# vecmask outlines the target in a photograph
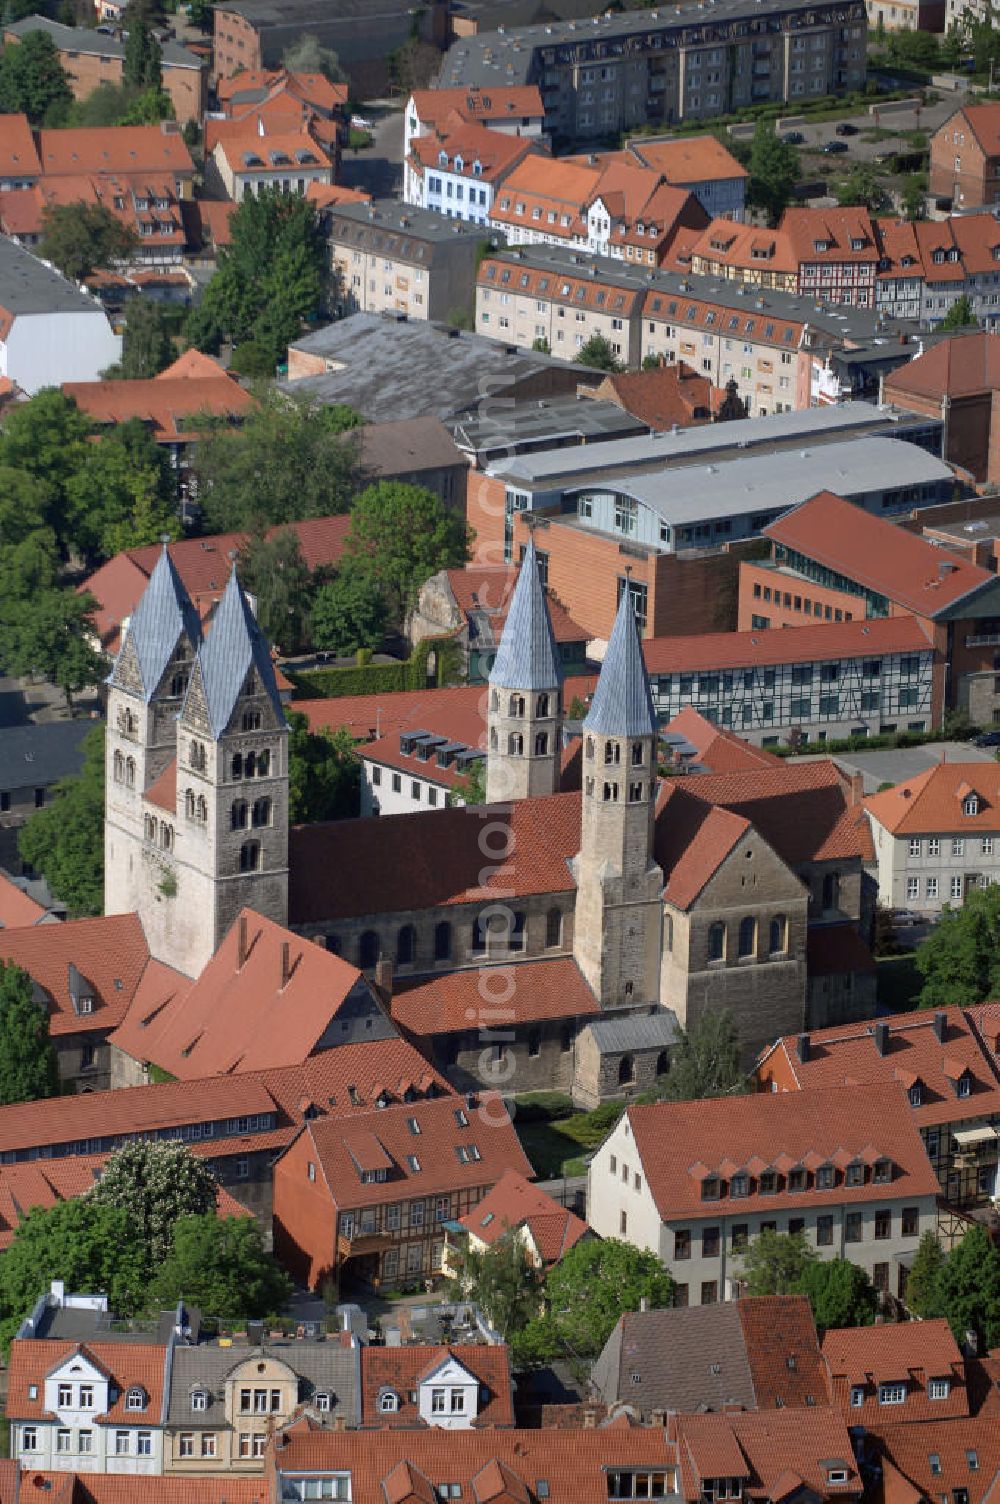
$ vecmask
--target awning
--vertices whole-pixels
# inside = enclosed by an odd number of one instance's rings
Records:
[[[953,1135],[956,1144],[963,1146],[975,1145],[995,1140],[999,1137],[997,1129],[992,1126],[987,1125],[977,1128],[955,1131]]]

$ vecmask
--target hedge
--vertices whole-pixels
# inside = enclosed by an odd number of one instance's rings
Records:
[[[356,665],[349,667],[324,668],[296,671],[284,670],[294,687],[293,700],[307,698],[333,698],[390,693],[427,688],[427,664],[432,651],[436,654],[434,681],[437,688],[460,681],[461,675],[461,649],[452,637],[425,639],[419,643],[409,659],[385,664],[371,664],[369,650],[358,651]]]

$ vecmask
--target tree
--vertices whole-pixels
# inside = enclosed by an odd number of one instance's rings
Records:
[[[381,482],[363,491],[354,503],[346,547],[352,570],[376,583],[384,602],[389,624],[401,630],[423,584],[439,570],[462,566],[468,560],[470,533],[463,516],[447,507],[438,496],[422,487],[393,481]]]
[[[174,475],[167,456],[138,418],[113,426],[105,436],[87,445],[79,470],[66,482],[66,529],[75,549],[94,564],[125,549],[155,542],[163,536],[179,537]]]
[[[56,1053],[50,1038],[48,1017],[44,1005],[35,999],[32,978],[14,963],[6,964],[0,959],[0,1104],[31,1101],[58,1095],[59,1079]]]
[[[447,796],[448,806],[464,805],[470,807],[484,804],[486,800],[486,760],[483,758],[472,763],[465,775],[456,779]]]
[[[32,814],[19,833],[18,845],[21,858],[36,872],[42,874],[53,891],[74,917],[103,912],[104,866],[104,727],[98,724],[83,740],[84,764],[80,774],[57,782],[50,805]]]
[[[225,337],[238,344],[251,339],[270,353],[274,366],[284,360],[288,344],[300,333],[303,321],[321,312],[328,283],[328,248],[314,205],[303,196],[269,189],[243,200],[230,219],[231,244],[219,252],[216,271],[188,320],[188,339],[199,348],[214,354]]]
[[[671,1053],[669,1073],[664,1088],[664,1095],[668,1100],[679,1101],[746,1093],[748,1089],[747,1078],[740,1065],[740,1046],[731,1015],[726,1009],[711,1009],[701,1014],[689,1030],[683,1032]]]
[[[286,1306],[292,1291],[291,1282],[264,1248],[261,1231],[251,1217],[219,1217],[213,1212],[182,1216],[173,1227],[172,1249],[160,1267],[150,1290],[150,1304],[154,1309],[174,1307],[181,1298],[198,1306],[204,1313],[220,1320],[259,1318],[279,1313]]]
[[[978,1351],[984,1352],[1000,1343],[1000,1251],[993,1245],[987,1228],[978,1222],[969,1225],[961,1241],[950,1252],[940,1273],[937,1284],[942,1312],[947,1319],[957,1341],[964,1341],[968,1332],[974,1333],[978,1343]]]
[[[125,1144],[109,1157],[101,1177],[90,1194],[101,1203],[127,1212],[152,1276],[168,1257],[173,1246],[175,1225],[179,1218],[215,1214],[218,1186],[204,1160],[196,1157],[180,1142],[134,1141]]]
[[[313,599],[311,621],[311,640],[314,647],[332,652],[339,656],[351,655],[361,648],[376,648],[383,639],[386,621],[386,606],[376,580],[368,573],[343,566],[332,579],[319,586]]]
[[[289,527],[267,536],[257,534],[249,539],[242,550],[240,576],[246,588],[254,594],[257,604],[257,619],[266,637],[279,651],[289,654],[298,650],[305,639],[310,608],[311,576],[303,556],[297,534]]]
[[[336,52],[321,45],[317,37],[310,33],[302,33],[284,50],[282,58],[283,66],[290,72],[322,73],[330,82],[341,82],[347,79]]]
[[[347,729],[310,731],[307,719],[301,712],[290,711],[287,716],[289,727],[289,810],[291,823],[308,823],[357,816],[359,803],[360,768],[353,739]]]
[[[938,327],[942,330],[959,330],[979,325],[971,301],[967,295],[962,294],[951,306]]]
[[[548,1273],[545,1288],[546,1300],[558,1339],[563,1347],[579,1357],[593,1357],[599,1354],[622,1313],[639,1310],[644,1298],[652,1309],[672,1305],[675,1284],[656,1255],[615,1239],[579,1241]]]
[[[907,29],[891,33],[888,44],[888,55],[891,60],[897,60],[908,66],[914,67],[929,71],[935,69],[940,63],[938,37],[930,32]]]
[[[142,1250],[127,1210],[99,1203],[91,1193],[81,1197],[60,1202],[49,1209],[33,1208],[20,1223],[9,1247],[0,1258],[0,1340],[5,1348],[22,1320],[29,1314],[38,1297],[47,1291],[52,1279],[62,1279],[70,1290],[107,1292],[110,1307],[118,1314],[131,1314],[142,1306],[146,1282]]]
[[[922,1319],[929,1319],[943,1315],[940,1282],[946,1259],[935,1232],[928,1229],[921,1237],[913,1263],[906,1280],[905,1303],[914,1314]]]
[[[272,350],[252,340],[246,340],[233,350],[230,362],[230,372],[250,379],[270,379],[274,377],[275,371]]]
[[[69,79],[61,64],[58,51],[49,33],[40,30],[27,33],[20,42],[7,44],[0,55],[0,113],[25,113],[32,125],[59,125],[73,100]]]
[[[175,112],[171,97],[161,88],[153,86],[138,88],[128,85],[114,85],[104,82],[83,99],[75,102],[70,110],[67,124],[76,127],[87,127],[150,124],[174,118]]]
[[[84,462],[93,426],[72,401],[55,388],[44,388],[25,403],[15,405],[7,416],[0,437],[0,466],[20,471],[34,479],[45,502],[42,520],[52,531],[60,549],[68,554],[70,543],[67,521],[66,487],[70,478]],[[5,533],[1,541],[8,541]]]
[[[523,1241],[515,1234],[508,1232],[480,1251],[468,1246],[462,1252],[458,1270],[451,1282],[450,1295],[455,1299],[472,1301],[482,1310],[491,1327],[508,1341],[540,1313],[541,1283],[538,1273],[527,1257]]]
[[[828,1329],[872,1324],[879,1300],[866,1271],[862,1267],[842,1258],[824,1260],[817,1259],[806,1266],[797,1289],[809,1298],[816,1324],[821,1334]]]
[[[582,345],[575,357],[575,362],[589,368],[611,372],[621,371],[621,366],[615,356],[609,341],[601,334],[594,334]]]
[[[97,604],[92,596],[58,588],[46,588],[36,592],[24,588],[24,594],[7,593],[0,598],[0,661],[9,673],[20,675],[38,675],[62,689],[68,709],[72,711],[74,695],[99,683],[105,667],[93,644],[96,634],[93,614]]]
[[[746,1282],[750,1296],[781,1295],[796,1292],[804,1275],[816,1256],[805,1240],[804,1233],[782,1234],[766,1229],[751,1241],[742,1258],[741,1279]]]
[[[860,205],[872,210],[878,209],[885,202],[886,193],[873,167],[865,163],[858,163],[852,169],[847,179],[836,188],[835,195],[839,204],[843,206]]]
[[[901,207],[906,219],[911,222],[924,219],[926,215],[926,204],[927,184],[923,174],[916,174],[907,177],[901,193]]]
[[[150,379],[161,373],[174,359],[174,345],[161,304],[156,299],[136,294],[131,299],[127,308],[121,362],[110,372],[104,374],[109,379],[122,379],[131,380]]]
[[[221,419],[198,420],[198,430],[206,435],[199,443],[194,461],[207,531],[255,530],[300,519],[346,513],[359,481],[357,444],[348,431],[359,423],[356,414],[343,406],[325,407],[305,397],[288,397],[272,389],[264,393],[239,430]]]
[[[125,41],[122,78],[125,85],[137,90],[152,88],[159,91],[162,86],[162,50],[144,17],[130,18]]]
[[[766,212],[772,225],[777,223],[783,211],[792,199],[794,187],[800,176],[799,160],[795,147],[779,139],[772,124],[762,119],[756,125],[750,155],[747,203]]]
[[[944,908],[939,922],[916,951],[916,965],[923,979],[919,1007],[938,1008],[954,1004],[969,1007],[997,995],[1000,988],[1000,886],[971,890],[961,909]]]
[[[42,213],[42,235],[39,245],[39,253],[72,281],[81,282],[94,271],[125,260],[137,242],[134,232],[102,204],[74,203],[48,205]]]

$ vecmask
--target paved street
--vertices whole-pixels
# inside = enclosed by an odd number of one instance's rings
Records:
[[[374,141],[371,147],[358,150],[347,148],[343,150],[340,180],[347,186],[366,191],[377,197],[402,196],[402,176],[403,115],[401,102],[398,106],[385,100],[368,101],[361,106],[360,113],[365,119],[372,121],[374,128]]]

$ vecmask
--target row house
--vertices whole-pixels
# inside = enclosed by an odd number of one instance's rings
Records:
[[[865,209],[793,208],[786,210],[777,229],[735,225],[727,221],[713,221],[687,249],[692,273],[722,277],[747,286],[780,290],[832,304],[867,309],[875,308],[875,277],[879,256],[873,222]]]
[[[637,161],[661,173],[668,184],[685,189],[693,195],[710,216],[720,216],[739,221],[743,219],[748,172],[714,134],[670,137],[638,136],[628,143],[628,151]]]
[[[863,1328],[829,1329],[823,1336],[822,1353],[828,1368],[831,1399],[851,1426],[931,1422],[967,1418],[971,1412],[965,1360],[946,1320],[938,1318]]]
[[[660,1257],[677,1285],[676,1303],[705,1305],[737,1297],[742,1287],[742,1256],[759,1232],[800,1233],[819,1258],[844,1257],[866,1271],[879,1291],[899,1295],[905,1284],[905,1271],[925,1230],[937,1231],[938,1184],[902,1089],[878,1085],[842,1089],[630,1107],[591,1161],[588,1182],[592,1225],[601,1236],[621,1238]]]
[[[1000,1043],[1000,1011],[995,1003],[968,1009],[953,1007],[932,1012],[922,1010],[849,1027],[826,1029],[783,1038],[762,1053],[755,1071],[760,1088],[777,1092],[826,1090],[851,1084],[901,1086],[930,1163],[950,1204],[962,1207],[988,1205],[998,1192],[998,1143],[1000,1139],[1000,1073],[996,1064]]]
[[[498,190],[527,155],[543,155],[535,138],[514,136],[482,126],[465,124],[460,116],[453,115],[432,131],[415,136],[403,164],[403,200],[417,208],[435,211],[447,218],[483,226],[490,222]]]
[[[251,197],[259,197],[264,190],[278,190],[305,196],[314,185],[333,185],[335,170],[335,157],[307,126],[294,131],[284,130],[272,131],[241,121],[213,145],[211,156],[216,172],[228,198],[237,203]]]

